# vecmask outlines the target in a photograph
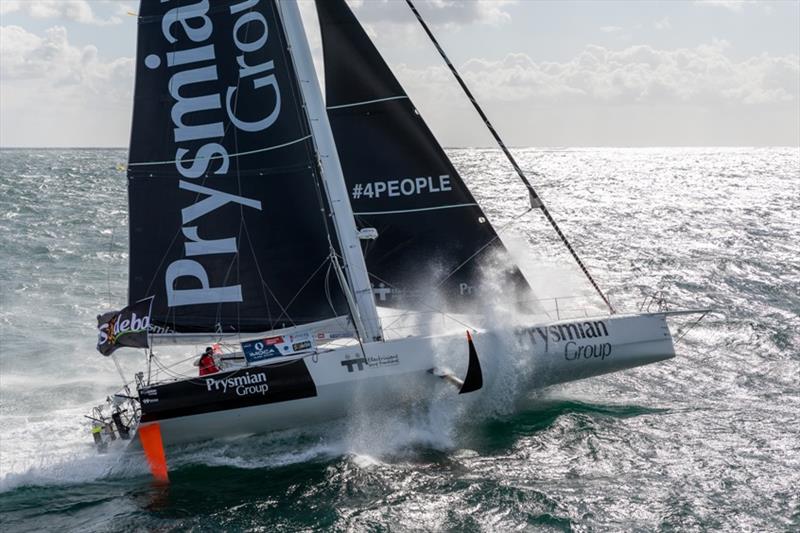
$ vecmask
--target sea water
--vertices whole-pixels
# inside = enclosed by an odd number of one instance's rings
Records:
[[[366,401],[363,412],[346,420],[267,435],[192,444],[170,452],[171,486],[154,486],[140,456],[96,453],[83,414],[118,388],[121,380],[112,362],[95,351],[95,314],[125,305],[127,276],[127,210],[124,150],[0,150],[0,527],[5,531],[32,530],[387,530],[721,530],[784,531],[800,529],[800,150],[796,148],[515,149],[514,150],[541,196],[601,286],[620,310],[635,311],[647,294],[660,290],[675,308],[709,307],[718,311],[692,327],[692,318],[673,322],[678,358],[654,365],[546,390],[519,391],[510,379],[486,401],[525,396],[516,411],[496,409],[481,417],[439,405],[424,413],[389,416],[372,413]],[[562,311],[601,305],[539,212],[527,212],[527,195],[498,150],[452,149],[450,156],[542,299],[559,298]],[[129,376],[143,365],[139,351],[119,352],[122,371]],[[493,313],[502,295],[487,300],[487,313]]]

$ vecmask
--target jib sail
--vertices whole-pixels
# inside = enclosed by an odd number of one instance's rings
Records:
[[[257,332],[322,320],[347,313],[339,291],[325,291],[330,247],[326,205],[321,189],[313,144],[275,0],[156,0],[142,2],[140,9],[133,122],[128,171],[130,214],[130,303],[153,295],[152,333],[236,333]]]
[[[321,28],[325,68],[327,108],[356,219],[360,226],[377,228],[379,236],[366,247],[365,255],[378,305],[409,307],[429,299],[432,292],[450,303],[471,303],[480,293],[484,265],[491,261],[505,266],[503,276],[513,289],[526,289],[527,284],[480,208],[439,144],[347,5],[343,0],[317,0],[316,5]]]

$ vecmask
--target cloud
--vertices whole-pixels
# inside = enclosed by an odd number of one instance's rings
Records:
[[[590,45],[568,62],[535,62],[526,54],[509,54],[500,60],[472,59],[459,69],[481,99],[509,102],[531,100],[539,102],[588,103],[611,105],[637,104],[656,105],[755,105],[798,101],[800,97],[800,58],[796,55],[777,57],[764,54],[737,62],[726,55],[729,44],[723,40],[716,41],[690,49],[658,50],[646,45],[638,45],[616,50]],[[417,71],[403,67],[403,77],[421,87],[434,87],[438,82],[451,83],[443,69],[433,67]]]
[[[512,18],[505,8],[518,2],[514,0],[474,0],[470,1],[450,0],[429,0],[414,2],[425,21],[434,25],[466,25],[475,23],[496,25],[509,22]],[[413,15],[405,2],[388,0],[352,0],[350,4],[361,22],[366,24],[375,23],[405,24],[415,22]]]
[[[58,25],[45,30],[44,35],[40,37],[18,26],[1,26],[0,31],[0,73],[4,81],[39,79],[51,87],[79,86],[89,92],[100,93],[129,83],[132,78],[133,60],[129,58],[119,58],[109,62],[99,61],[97,47],[90,45],[79,48],[69,43],[66,29]]]
[[[614,33],[619,32],[623,30],[623,28],[619,26],[603,26],[599,28],[601,32],[608,33]]]
[[[51,27],[39,35],[13,25],[0,27],[0,94],[3,108],[2,141],[17,139],[13,144],[40,145],[96,145],[99,138],[109,142],[127,137],[127,130],[130,118],[134,65],[133,59],[124,57],[108,60],[101,58],[96,47],[92,45],[78,47],[69,42],[67,30],[60,26]],[[83,141],[82,136],[96,141]]]
[[[96,16],[88,0],[0,0],[0,15],[18,12],[36,18],[53,18],[93,25],[109,25],[121,23],[121,19],[115,15],[105,19]]]
[[[740,13],[744,11],[745,7],[750,6],[756,6],[761,8],[765,13],[772,13],[772,6],[763,1],[753,0],[695,0],[695,4],[704,6],[721,8],[729,10],[736,13]]]
[[[654,29],[661,31],[663,30],[667,30],[671,29],[671,22],[669,17],[666,16],[661,19],[657,21],[653,24]]]

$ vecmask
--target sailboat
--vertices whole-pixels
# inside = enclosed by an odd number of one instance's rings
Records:
[[[320,88],[298,6],[294,0],[143,0],[140,8],[132,132],[127,170],[130,213],[129,307],[98,316],[99,348],[107,356],[120,346],[145,348],[145,367],[125,389],[92,412],[92,432],[101,450],[117,439],[141,443],[156,477],[167,479],[166,450],[176,443],[304,426],[348,415],[369,399],[370,410],[391,410],[432,403],[443,388],[474,401],[491,388],[507,346],[519,346],[534,365],[536,387],[567,382],[666,360],[676,355],[665,311],[618,314],[596,284],[410,1],[411,7],[528,188],[532,211],[544,214],[610,310],[606,313],[571,319],[543,312],[495,229],[412,102],[344,0],[316,1],[324,54],[325,99]],[[162,367],[152,347],[164,344],[208,346],[212,363],[180,370]],[[532,319],[528,323],[477,325],[490,292]],[[439,316],[455,325],[446,331],[420,327]],[[386,325],[387,309],[409,326]]]

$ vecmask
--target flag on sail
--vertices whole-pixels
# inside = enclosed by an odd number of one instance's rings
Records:
[[[150,317],[153,300],[153,296],[138,301],[131,305],[119,311],[112,311],[97,316],[98,324],[98,341],[97,348],[100,353],[106,356],[110,355],[119,347],[148,348],[148,332],[150,325]]]

